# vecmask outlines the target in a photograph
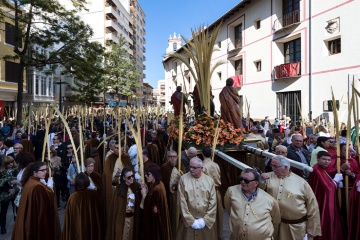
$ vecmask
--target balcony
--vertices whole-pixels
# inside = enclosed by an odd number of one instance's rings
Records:
[[[143,78],[146,78],[146,74],[144,72],[143,74]]]
[[[274,21],[273,28],[274,33],[275,33],[280,30],[290,28],[291,26],[300,24],[300,10],[297,10],[286,14],[279,18]]]
[[[112,32],[118,32],[117,20],[116,22],[116,20],[107,19],[105,25],[106,23],[106,28],[110,30]]]
[[[116,34],[112,33],[106,33],[106,40],[114,43],[118,43],[118,36],[117,38]]]
[[[106,5],[110,5],[111,6],[116,7],[116,5],[114,1],[115,0],[106,0]]]
[[[143,70],[146,70],[146,65],[143,65]]]
[[[143,39],[143,44],[146,44],[146,40],[143,36],[142,41]]]
[[[146,48],[144,46],[143,48],[143,53],[147,52],[146,51]]]
[[[116,16],[117,12],[116,8],[109,6],[105,8],[106,17],[107,17],[111,19],[116,19]]]
[[[146,57],[144,55],[143,57],[143,61],[146,61]]]
[[[301,62],[296,62],[294,63],[288,63],[279,65],[274,67],[275,77],[276,79],[293,78],[298,77],[300,76],[300,72]]]

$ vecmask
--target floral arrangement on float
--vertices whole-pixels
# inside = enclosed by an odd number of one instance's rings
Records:
[[[204,113],[196,117],[192,123],[188,124],[180,124],[179,120],[180,119],[176,118],[171,121],[167,130],[169,137],[175,140],[179,140],[179,129],[181,125],[184,128],[183,143],[188,147],[192,146],[198,149],[208,146],[212,146],[215,139],[216,143],[216,149],[236,149],[240,145],[244,138],[243,129],[235,128],[232,123],[228,122],[216,117],[212,117]]]

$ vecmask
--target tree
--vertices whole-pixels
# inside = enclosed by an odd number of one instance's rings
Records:
[[[211,77],[215,69],[219,66],[225,62],[221,61],[217,61],[213,66],[211,63],[213,51],[219,50],[214,48],[218,33],[220,29],[221,23],[217,26],[211,31],[202,27],[197,30],[192,30],[192,37],[188,40],[182,37],[186,44],[181,48],[186,52],[184,55],[177,53],[170,54],[170,58],[171,57],[178,59],[186,65],[190,71],[193,77],[198,88],[199,93],[200,97],[201,111],[206,111],[209,116],[210,114],[210,98],[211,100],[210,91],[210,83]],[[192,67],[188,60],[190,58],[193,65]]]
[[[50,66],[50,71],[56,69],[59,65],[63,65],[66,71],[70,72],[74,69],[79,69],[86,68],[87,64],[86,54],[82,54],[87,51],[86,49],[92,46],[88,40],[93,34],[91,28],[82,21],[76,13],[84,8],[86,0],[71,0],[74,10],[68,10],[56,0],[0,0],[0,16],[6,17],[9,12],[13,13],[13,17],[9,19],[17,31],[13,31],[15,42],[12,56],[8,55],[3,57],[4,60],[12,61],[17,60],[19,64],[20,73],[18,79],[17,104],[17,122],[22,122],[23,87],[24,69],[29,66],[33,66],[40,69],[47,65]],[[34,51],[36,46],[45,49],[53,47],[55,49],[47,54]],[[92,70],[88,75],[92,74],[96,70]],[[77,71],[72,72],[76,75]]]
[[[87,64],[78,65],[77,62],[78,62],[77,57],[73,58],[71,62],[65,63],[71,69],[70,73],[75,75],[74,81],[74,85],[69,86],[69,89],[77,93],[74,96],[77,102],[88,104],[99,101],[99,95],[104,92],[105,88],[102,79],[104,72],[103,64],[104,50],[100,43],[96,42],[91,42],[87,44],[89,45],[80,53],[84,56],[79,56],[82,58],[87,59]]]
[[[133,89],[139,87],[138,79],[140,72],[133,57],[127,50],[124,42],[124,38],[121,37],[118,44],[113,43],[108,45],[108,49],[104,55],[104,81],[105,85],[108,89],[108,92],[111,92],[117,95],[120,104],[121,95],[127,96],[127,100],[134,95]]]

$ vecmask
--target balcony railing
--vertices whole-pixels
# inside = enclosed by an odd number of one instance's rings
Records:
[[[292,26],[292,25],[300,23],[300,10],[298,10],[290,12],[275,20],[273,26],[273,31],[276,32],[282,29]]]
[[[274,67],[274,70],[276,79],[289,78],[296,77],[300,76],[300,72],[301,62],[294,62],[296,63],[292,63],[282,64]]]

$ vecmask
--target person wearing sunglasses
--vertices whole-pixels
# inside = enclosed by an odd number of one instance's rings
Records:
[[[17,216],[14,225],[12,235],[12,239],[60,239],[61,228],[59,218],[56,201],[55,200],[55,194],[52,188],[53,187],[52,178],[48,178],[46,185],[41,182],[44,181],[48,171],[48,168],[45,162],[36,162],[28,165],[23,174],[21,182],[22,186],[24,186],[21,195],[21,199],[17,213]]]
[[[134,171],[128,167],[124,167],[121,173],[120,184],[116,188],[114,196],[111,201],[109,222],[107,226],[106,233],[106,239],[122,239],[135,240],[140,238],[139,235],[141,234],[140,227],[140,204],[142,200],[141,189],[141,185],[134,180]]]
[[[279,155],[272,158],[271,166],[273,170],[273,172],[261,174],[261,180],[265,181],[264,184],[261,184],[261,188],[266,189],[266,192],[276,199],[279,205],[282,218],[279,228],[279,234],[278,239],[303,239],[306,234],[308,239],[313,239],[313,237],[321,235],[319,207],[315,196],[310,186],[306,180],[290,171],[290,162],[284,157]]]
[[[275,199],[261,189],[258,188],[259,184],[259,175],[257,171],[248,167],[242,171],[239,177],[240,183],[241,184],[229,187],[225,194],[224,201],[225,208],[229,215],[229,219],[231,234],[231,239],[242,239],[243,237],[247,239],[271,239],[276,238],[275,233],[281,218],[279,207]]]
[[[102,223],[101,214],[100,200],[96,191],[88,188],[91,182],[86,173],[79,173],[75,179],[75,191],[69,198],[65,213],[64,221],[64,225],[62,233],[62,239],[70,240],[71,239],[103,239]]]
[[[200,239],[213,240],[217,239],[215,229],[217,203],[215,185],[212,178],[202,172],[203,166],[202,160],[197,157],[195,157],[190,160],[189,167],[190,171],[182,176],[179,183],[178,192],[179,196],[178,197],[180,205],[180,214],[181,218],[177,232],[177,239],[194,239],[195,234]]]
[[[161,179],[161,171],[159,166],[154,163],[150,163],[147,168],[147,172],[145,173],[146,181],[150,184],[149,189],[145,183],[142,183],[141,188],[141,193],[143,198],[144,226],[144,235],[146,239],[151,240],[172,240],[169,213],[167,201],[166,196],[166,192],[165,187]]]

